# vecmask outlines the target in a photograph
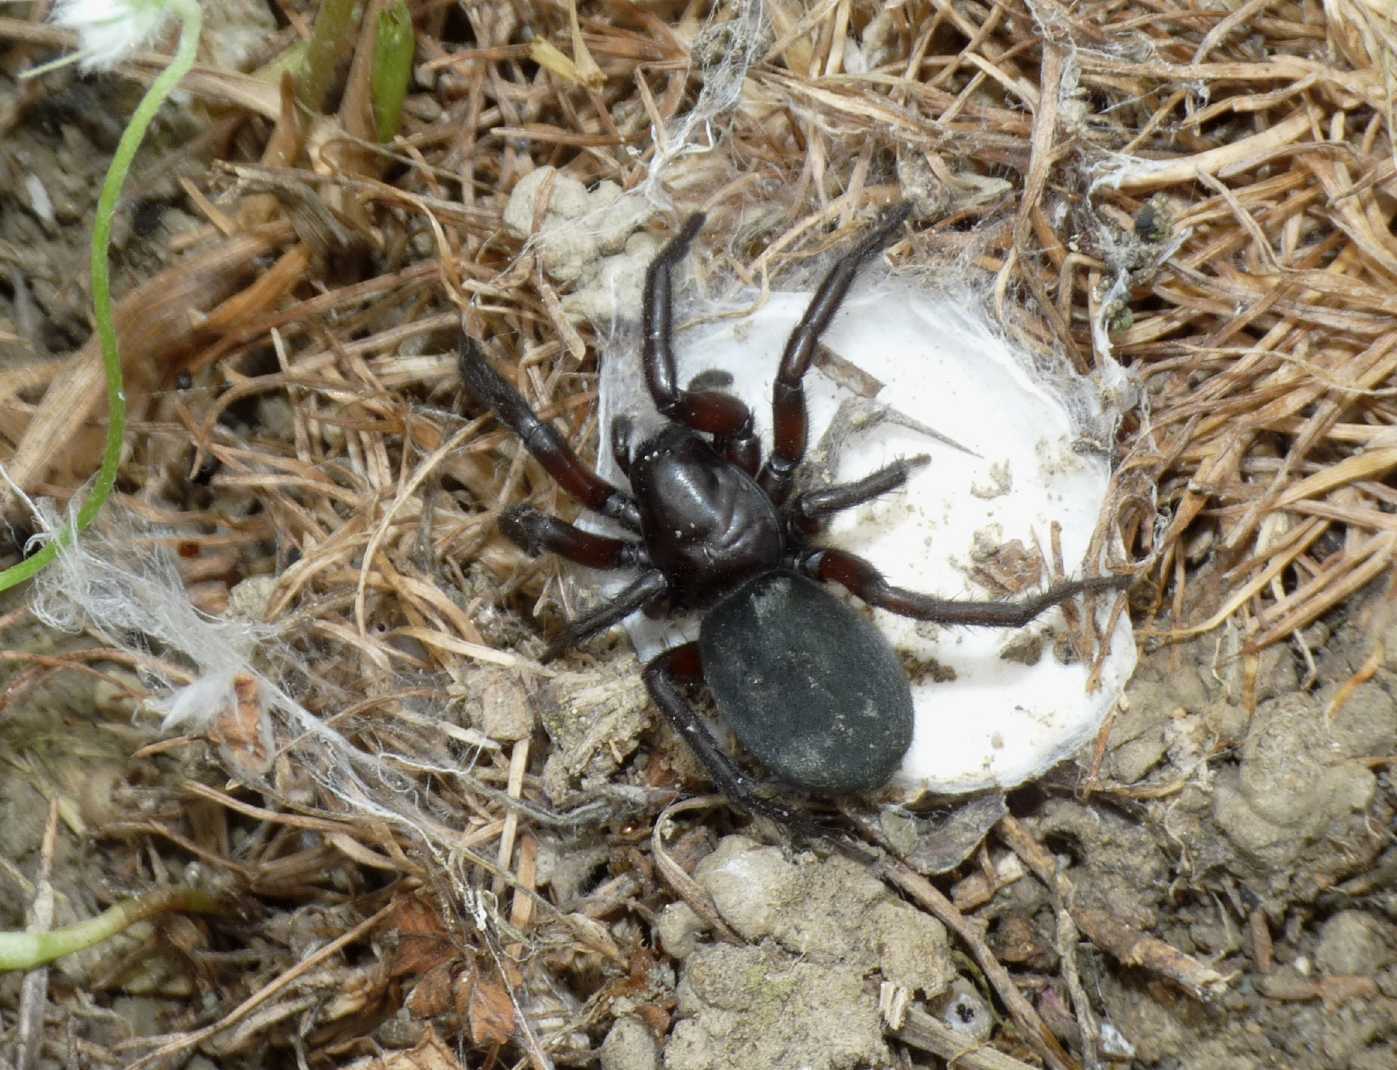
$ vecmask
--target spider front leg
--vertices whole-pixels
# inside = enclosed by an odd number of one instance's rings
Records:
[[[1133,578],[1126,576],[1093,577],[1059,583],[1039,594],[1012,601],[985,601],[945,599],[892,586],[872,563],[857,555],[836,549],[818,548],[802,554],[796,563],[800,572],[824,582],[837,582],[866,603],[905,617],[942,624],[1013,628],[1025,626],[1045,611],[1079,594],[1118,591],[1129,586]]]
[[[646,664],[643,676],[652,699],[703,765],[720,793],[741,808],[754,815],[766,817],[805,836],[828,838],[829,832],[798,810],[758,794],[758,783],[740,770],[720,745],[700,715],[696,712],[682,692],[681,683],[696,685],[703,682],[702,661],[698,642],[689,642],[661,653]]]
[[[872,230],[852,249],[841,257],[829,271],[787,341],[773,387],[773,441],[771,450],[757,481],[777,505],[782,504],[789,492],[794,472],[804,457],[808,433],[808,421],[802,381],[814,357],[819,339],[831,323],[847,295],[861,265],[890,242],[910,215],[911,205],[905,202],[891,208],[877,227]]]
[[[601,570],[613,570],[649,566],[649,559],[643,544],[587,532],[571,524],[527,506],[521,506],[506,511],[500,516],[499,527],[503,534],[533,558],[548,551],[585,567]]]
[[[610,437],[610,444],[613,460],[619,470],[629,479],[632,459],[632,440],[635,426],[629,416],[619,415],[613,419]]]
[[[755,469],[760,446],[755,434],[750,409],[739,399],[721,390],[705,389],[684,389],[680,387],[672,343],[673,323],[673,269],[684,257],[705,220],[701,212],[689,217],[681,230],[656,256],[647,269],[643,309],[643,365],[648,388],[659,412],[668,419],[682,423],[696,431],[713,434],[718,451],[746,470]]]
[[[550,661],[566,649],[613,625],[638,609],[642,609],[667,593],[668,585],[661,573],[650,568],[649,558],[643,544],[590,533],[529,507],[519,507],[503,513],[498,524],[502,533],[532,557],[551,552],[587,567],[602,570],[616,570],[639,567],[645,570],[640,577],[612,598],[602,603],[589,613],[567,624],[563,632],[548,648],[542,660]]]
[[[601,478],[578,458],[561,434],[537,415],[516,388],[505,380],[489,363],[476,340],[464,335],[459,351],[459,370],[467,390],[486,406],[521,439],[525,447],[565,491],[588,509],[616,520],[632,531],[640,531],[639,510],[630,496]]]
[[[930,456],[923,454],[907,458],[901,458],[855,481],[807,490],[788,500],[783,511],[796,528],[807,535],[817,532],[830,515],[862,504],[902,486],[914,470],[929,463]]]
[[[644,573],[613,597],[602,602],[591,611],[566,625],[562,634],[549,645],[541,659],[545,663],[554,659],[565,650],[580,643],[620,622],[633,613],[662,598],[669,592],[669,585],[663,574],[655,569]]]

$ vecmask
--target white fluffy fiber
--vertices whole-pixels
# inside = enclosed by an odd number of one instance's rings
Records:
[[[274,630],[258,623],[206,615],[190,602],[173,559],[154,532],[144,532],[109,506],[103,522],[71,542],[35,580],[32,607],[38,618],[53,627],[73,633],[87,627],[106,636],[113,646],[137,652],[159,652],[165,659],[182,657],[190,666],[193,682],[185,684],[147,667],[148,684],[163,696],[153,705],[164,714],[164,729],[180,726],[200,731],[233,699],[232,682],[237,675],[253,676],[263,685],[264,694],[295,704],[252,666],[256,648],[273,640]],[[41,516],[51,531],[61,522],[53,513],[41,507]]]
[[[190,601],[168,549],[171,532],[153,530],[109,502],[99,523],[71,542],[35,580],[32,605],[36,615],[51,626],[68,631],[91,630],[117,648],[133,653],[159,655],[142,661],[145,682],[156,696],[148,706],[164,714],[164,728],[199,732],[237,701],[233,688],[235,678],[251,679],[257,686],[264,739],[287,748],[299,768],[355,811],[409,826],[431,844],[435,825],[418,813],[413,802],[414,785],[393,766],[423,765],[408,756],[367,754],[295,700],[286,687],[287,678],[307,672],[272,626],[202,613]],[[38,512],[51,533],[59,522],[53,511],[41,506]],[[188,677],[169,673],[160,666],[182,662],[189,668]],[[432,771],[451,776],[454,768],[432,766]],[[276,675],[264,665],[275,660]]]
[[[84,72],[107,69],[153,42],[170,17],[171,9],[166,0],[57,0],[51,15],[51,21],[59,27],[75,31],[79,40],[78,63]]]

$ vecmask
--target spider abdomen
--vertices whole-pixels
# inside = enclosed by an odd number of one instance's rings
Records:
[[[835,794],[869,791],[884,785],[898,768],[912,741],[913,705],[907,676],[893,649],[876,627],[813,580],[785,571],[774,571],[755,577],[712,607],[702,621],[699,640],[704,674],[722,716],[746,748],[784,782],[812,792]]]

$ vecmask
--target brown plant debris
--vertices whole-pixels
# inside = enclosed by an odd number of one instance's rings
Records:
[[[522,503],[568,517],[576,511],[519,445],[459,390],[453,353],[463,326],[584,456],[595,449],[595,353],[613,325],[586,319],[602,295],[635,293],[637,266],[689,211],[709,212],[692,285],[719,290],[732,279],[765,290],[835,248],[885,204],[910,198],[914,223],[894,259],[909,272],[972,280],[1009,329],[1060,366],[1093,376],[1125,414],[1116,440],[1083,444],[1118,461],[1100,541],[1119,540],[1148,581],[1135,607],[1160,641],[1222,629],[1255,704],[1263,649],[1303,632],[1390,573],[1397,542],[1397,157],[1392,134],[1396,30],[1389,7],[1369,0],[1170,0],[649,3],[410,3],[418,51],[400,133],[386,145],[367,140],[368,56],[348,62],[323,114],[298,107],[291,77],[198,67],[183,124],[209,130],[186,147],[149,149],[139,196],[182,205],[179,222],[118,265],[117,292],[131,422],[115,507],[172,556],[195,606],[277,627],[277,642],[248,655],[233,696],[186,736],[165,737],[131,711],[159,680],[194,683],[202,668],[112,635],[95,648],[7,653],[3,716],[62,677],[96,681],[103,720],[141,771],[93,781],[96,803],[35,764],[24,773],[61,803],[66,827],[109,838],[112,887],[159,882],[186,866],[261,906],[247,916],[145,934],[79,983],[146,977],[147,992],[218,991],[155,1039],[110,1036],[77,1056],[86,1065],[156,1066],[196,1049],[215,1060],[258,1051],[277,1065],[458,1065],[584,1065],[622,1018],[663,1034],[679,999],[650,923],[692,942],[702,931],[691,875],[718,818],[679,805],[651,832],[660,807],[697,786],[688,754],[651,725],[630,664],[579,655],[564,673],[538,665],[539,631],[573,606],[551,563],[527,560],[495,530],[500,510]],[[975,915],[1025,886],[1023,866],[984,851],[945,878],[957,901],[904,865],[886,876],[958,932],[1011,1017],[972,1065],[1072,1067],[1096,1059],[1092,994],[1076,972],[1076,935],[1197,995],[1216,995],[1223,977],[1139,926],[1073,906],[1070,888],[1026,838],[1013,845],[1053,896],[1054,940],[1014,922],[1016,970],[997,959]],[[98,463],[104,398],[94,343],[53,353],[46,338],[84,337],[81,258],[25,211],[0,216],[0,437],[7,476],[27,495],[69,500]],[[579,762],[549,766],[540,707],[574,708],[605,692],[613,714]],[[63,72],[7,93],[0,118],[8,140],[84,91]],[[16,10],[0,22],[7,75],[67,38]],[[310,35],[317,4],[279,0],[260,64]],[[273,721],[250,672],[283,683],[301,718]],[[1387,655],[1379,645],[1328,709],[1339,720]],[[915,1012],[904,1035],[945,1056],[965,1049]],[[1371,992],[1330,977],[1277,998],[1335,1000]],[[572,204],[592,205],[580,246],[558,244]],[[1264,918],[1250,924],[1258,962],[1273,956]],[[35,175],[0,143],[16,190]],[[29,618],[10,605],[0,626],[16,635]],[[7,488],[8,520],[35,523]],[[59,169],[83,154],[53,144]],[[1390,595],[1373,619],[1388,631]],[[150,56],[124,71],[148,78]]]

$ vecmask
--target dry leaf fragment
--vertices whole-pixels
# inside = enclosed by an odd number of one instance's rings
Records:
[[[390,967],[390,976],[424,975],[453,958],[455,954],[447,932],[437,912],[419,898],[403,897],[395,906],[393,927],[399,935],[399,942]]]
[[[515,1024],[513,1003],[508,991],[498,979],[477,974],[468,996],[467,1013],[472,1041],[477,1045],[503,1045],[513,1036]]]

